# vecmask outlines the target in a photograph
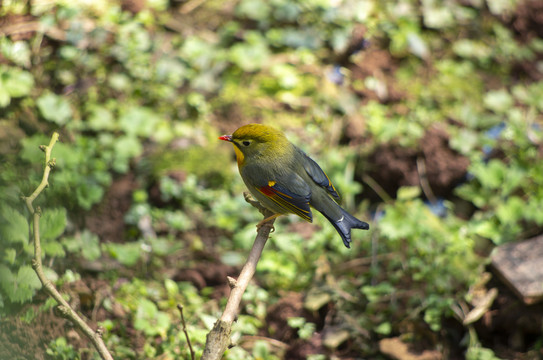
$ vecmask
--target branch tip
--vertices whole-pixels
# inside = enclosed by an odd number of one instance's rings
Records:
[[[235,288],[237,285],[237,280],[232,277],[228,276],[227,277],[228,284],[231,289]]]
[[[100,338],[102,337],[104,332],[104,328],[102,326],[98,326],[96,330],[96,335],[100,337]]]
[[[58,304],[57,309],[60,314],[60,316],[67,319],[71,319],[70,312],[69,308],[63,305],[59,305]]]
[[[191,360],[195,360],[195,354],[191,344],[190,338],[187,330],[186,325],[185,319],[183,313],[183,307],[181,304],[177,304],[177,306],[178,310],[179,310],[183,328],[182,329],[185,335],[187,343],[189,347],[191,358]]]
[[[39,145],[39,149],[44,152],[46,152],[47,148],[45,145]]]

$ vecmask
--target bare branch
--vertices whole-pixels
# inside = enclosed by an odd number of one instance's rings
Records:
[[[243,267],[237,280],[230,278],[228,280],[231,290],[225,309],[220,319],[215,323],[213,328],[207,335],[205,348],[201,360],[220,360],[231,342],[230,336],[233,324],[238,314],[242,296],[246,289],[256,270],[256,267],[264,247],[268,239],[270,232],[273,227],[274,219],[263,224],[259,229],[246,263]],[[274,214],[269,211],[262,208],[260,204],[257,205],[246,196],[246,200],[259,209],[264,215],[264,219]]]
[[[186,324],[183,312],[183,306],[180,304],[178,304],[177,307],[180,313],[181,319],[182,321],[183,331],[185,335],[189,348],[191,356],[191,360],[195,360],[195,354],[190,341],[189,335],[186,328]]]
[[[102,338],[102,330],[93,331],[89,326],[73,309],[57,290],[54,285],[45,275],[42,265],[42,255],[40,239],[39,223],[41,215],[41,210],[38,206],[35,210],[32,203],[48,185],[48,180],[50,172],[55,165],[55,158],[51,159],[51,152],[53,147],[59,138],[59,134],[55,132],[52,136],[51,140],[48,146],[43,146],[39,147],[45,152],[45,164],[44,173],[41,182],[34,192],[29,196],[24,198],[26,205],[32,216],[33,220],[34,257],[32,260],[32,266],[36,273],[46,292],[57,301],[59,309],[62,315],[74,324],[78,329],[82,331],[85,335],[92,343],[97,350],[101,358],[105,360],[113,360],[112,356],[105,345]]]

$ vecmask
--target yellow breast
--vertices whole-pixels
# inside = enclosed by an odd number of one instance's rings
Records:
[[[234,144],[234,148],[237,160],[238,166],[239,167],[241,167],[244,163],[244,156],[240,149],[236,146]]]

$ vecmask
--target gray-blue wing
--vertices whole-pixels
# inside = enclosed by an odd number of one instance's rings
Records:
[[[331,181],[325,173],[315,161],[302,151],[298,149],[301,154],[303,155],[304,159],[303,165],[305,170],[314,182],[319,185],[326,189],[333,198],[339,199],[340,197],[337,191]]]

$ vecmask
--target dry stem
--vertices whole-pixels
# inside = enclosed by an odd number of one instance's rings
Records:
[[[183,306],[180,304],[178,304],[177,307],[180,313],[181,321],[182,319],[182,324],[183,328],[182,329],[186,338],[189,347],[191,358],[191,360],[195,360],[195,355],[186,326],[186,324],[183,312]]]
[[[271,220],[260,227],[249,255],[246,263],[243,267],[237,280],[230,278],[228,279],[231,289],[232,289],[224,311],[220,319],[215,323],[213,328],[207,335],[205,348],[201,360],[217,360],[221,359],[224,353],[231,343],[230,336],[233,322],[236,320],[242,296],[254,274],[263,249],[269,236],[270,231],[273,227],[274,220]],[[262,212],[266,218],[274,214],[263,208],[259,204],[252,201],[246,195],[246,200]]]
[[[33,220],[34,257],[32,260],[32,266],[47,293],[56,300],[63,316],[73,323],[77,328],[83,332],[96,348],[101,358],[105,360],[113,360],[112,356],[105,345],[101,336],[103,330],[99,328],[94,332],[88,325],[73,309],[58,291],[50,280],[45,276],[42,265],[42,256],[40,239],[39,222],[41,215],[41,210],[38,206],[35,210],[32,203],[48,185],[48,180],[51,169],[55,166],[55,158],[51,159],[51,152],[53,147],[58,140],[59,134],[55,132],[52,136],[51,140],[48,146],[39,146],[45,153],[45,167],[43,176],[41,182],[34,192],[28,197],[23,197],[26,205],[32,216]]]

